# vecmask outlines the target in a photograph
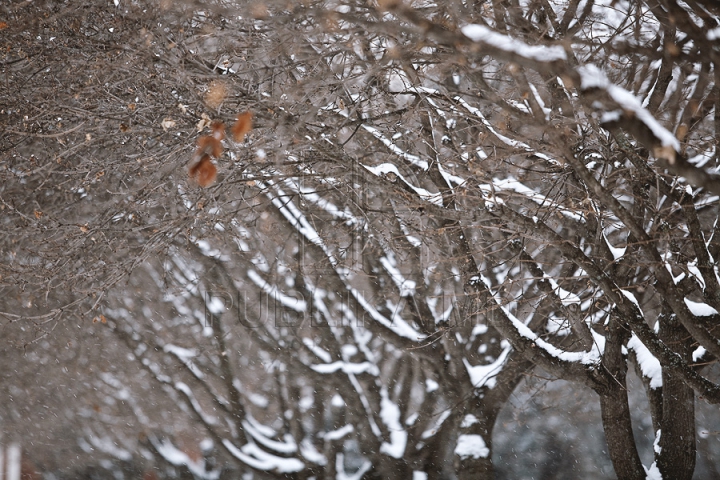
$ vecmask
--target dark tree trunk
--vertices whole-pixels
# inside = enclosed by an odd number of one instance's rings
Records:
[[[623,341],[627,331],[618,321],[616,317],[611,316],[603,360],[603,365],[608,373],[607,384],[605,388],[599,391],[603,426],[605,432],[608,449],[617,477],[621,480],[645,480],[646,474],[637,450],[632,428],[626,385],[627,364],[622,354]]]
[[[451,414],[445,421],[437,435],[432,438],[428,444],[431,448],[424,468],[428,476],[428,480],[444,480],[450,477],[454,473],[453,462],[453,449],[456,440],[457,426],[457,420],[455,415]]]
[[[661,423],[661,434],[659,443],[660,453],[656,454],[657,464],[663,477],[678,480],[691,480],[694,471],[696,460],[696,437],[695,426],[694,393],[682,380],[671,375],[664,368],[663,373],[663,415]],[[660,335],[662,340],[673,347],[680,355],[687,359],[690,355],[691,349],[688,341],[690,338],[686,330],[672,317],[662,319],[660,326]]]

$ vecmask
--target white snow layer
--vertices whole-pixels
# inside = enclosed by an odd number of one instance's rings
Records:
[[[303,342],[308,349],[309,349],[317,356],[326,363],[330,363],[332,361],[332,357],[330,353],[316,345],[314,341],[307,337],[303,337]]]
[[[385,268],[400,291],[400,296],[404,297],[414,295],[416,286],[416,283],[412,280],[405,279],[401,272],[397,267],[393,252],[391,252],[385,257],[380,258],[380,261]]]
[[[257,428],[251,423],[247,421],[243,421],[242,424],[244,429],[259,443],[270,449],[279,453],[288,454],[295,453],[297,450],[297,446],[292,435],[286,434],[284,443],[267,437],[261,430]]]
[[[350,424],[346,424],[346,425],[338,429],[326,432],[322,438],[326,441],[332,441],[341,439],[354,431],[354,427]]]
[[[486,386],[489,388],[493,388],[496,383],[495,377],[499,374],[503,367],[512,348],[507,346],[494,362],[486,365],[481,365],[473,366],[463,357],[463,362],[466,367],[469,376],[474,388],[479,388]]]
[[[646,480],[663,480],[663,478],[656,464],[656,462],[653,462],[649,469],[643,466],[643,468],[645,468],[647,476],[646,475]]]
[[[224,438],[223,444],[234,457],[250,466],[259,470],[272,471],[279,473],[287,473],[298,472],[304,468],[304,463],[295,458],[285,458],[272,455],[262,451],[255,445],[247,444],[240,450],[228,440]]]
[[[470,24],[461,28],[462,33],[467,37],[476,42],[481,42],[506,52],[513,53],[526,58],[535,60],[548,62],[558,60],[566,60],[567,56],[565,50],[560,46],[532,46],[512,37],[496,32],[485,26],[476,24]]]
[[[327,464],[327,460],[325,456],[316,449],[312,442],[309,438],[305,438],[301,443],[300,448],[301,453],[304,458],[318,465],[322,465],[323,466]]]
[[[585,90],[593,88],[600,88],[606,90],[610,97],[622,107],[627,110],[632,111],[637,119],[646,125],[660,142],[662,146],[671,147],[676,151],[680,151],[680,144],[676,137],[656,120],[649,111],[644,108],[641,101],[630,92],[618,86],[611,83],[603,71],[594,65],[590,64],[579,67],[577,70],[581,78],[581,89]]]
[[[379,372],[376,366],[368,362],[356,363],[338,361],[328,364],[315,364],[310,367],[315,371],[323,374],[334,373],[340,370],[344,373],[358,375],[367,372],[373,375],[377,376]]]
[[[423,188],[412,185],[399,171],[396,166],[390,163],[384,163],[374,167],[363,165],[366,169],[378,177],[382,177],[390,173],[394,174],[398,178],[409,187],[415,191],[420,198],[436,205],[441,206],[443,205],[442,196],[440,193],[432,193]]]
[[[220,470],[216,470],[206,471],[205,459],[194,461],[183,451],[166,441],[154,445],[159,454],[167,461],[172,464],[177,466],[182,465],[186,465],[195,478],[207,480],[215,480],[219,478],[220,474]]]
[[[325,244],[320,236],[303,214],[293,202],[289,202],[282,198],[285,194],[282,189],[276,188],[277,196],[273,195],[268,188],[268,196],[276,207],[302,236],[322,249],[333,267],[338,268],[339,264],[338,260]],[[372,304],[365,300],[361,292],[347,285],[348,291],[360,305],[373,319],[398,335],[416,341],[426,337],[416,330],[397,314],[391,320],[384,317]],[[288,296],[293,300],[289,302],[292,306],[298,300]],[[269,180],[267,185],[274,185]],[[342,273],[338,271],[342,278]]]
[[[551,209],[555,209],[567,217],[580,222],[585,222],[581,213],[567,209],[560,205],[552,199],[534,191],[513,177],[511,176],[505,179],[494,178],[492,186],[497,190],[510,190],[522,195],[541,206]]]
[[[111,439],[109,436],[99,437],[91,431],[87,430],[87,437],[90,443],[95,449],[113,456],[124,461],[130,461],[132,458],[132,453],[129,451],[120,447],[115,440]]]
[[[692,356],[693,362],[697,362],[699,360],[705,355],[706,351],[705,347],[700,346],[695,350],[693,351]]]
[[[480,423],[477,417],[471,414],[467,414],[463,419],[460,426],[462,428],[468,428],[474,424]]]
[[[427,171],[429,167],[426,161],[415,155],[409,154],[398,147],[391,141],[386,138],[379,130],[373,127],[363,124],[362,127],[378,139],[395,154],[411,163],[415,166]]]
[[[593,344],[590,351],[586,352],[568,352],[560,349],[542,339],[516,317],[502,304],[502,300],[494,295],[494,298],[500,308],[511,322],[520,335],[534,342],[537,347],[541,348],[550,355],[564,361],[571,362],[578,362],[587,365],[599,363],[604,343],[597,341],[600,336],[593,335],[596,341]],[[489,282],[486,282],[489,288]]]
[[[610,242],[605,234],[603,232],[603,236],[608,247],[615,260],[616,261],[623,257],[627,249],[627,245],[626,247],[614,247]]]
[[[686,298],[684,300],[690,311],[693,315],[698,316],[710,316],[718,314],[718,311],[709,305],[704,303],[700,303],[691,301]]]
[[[307,311],[307,306],[304,300],[284,294],[274,285],[272,285],[265,281],[258,273],[251,269],[247,271],[248,278],[260,288],[274,300],[278,302],[283,306],[301,313]]]
[[[426,335],[422,334],[416,330],[397,314],[390,320],[385,317],[370,303],[369,303],[359,291],[353,288],[348,288],[349,291],[361,306],[373,319],[398,335],[412,340],[417,341],[424,339]]]
[[[638,301],[633,293],[629,291],[622,289],[621,288],[621,293],[628,299],[637,307],[641,314],[642,314],[642,310]]]
[[[653,389],[658,388],[662,386],[662,370],[659,360],[655,357],[651,353],[635,334],[633,334],[627,345],[629,349],[632,349],[635,353],[639,365],[644,376],[650,379],[650,387]]]
[[[489,448],[486,445],[483,438],[479,435],[475,434],[463,434],[458,437],[457,444],[454,453],[462,459],[472,458],[476,459],[481,458],[487,458],[490,452]]]
[[[380,417],[382,421],[387,427],[390,433],[390,443],[384,441],[380,448],[380,452],[388,455],[394,458],[402,458],[406,448],[408,434],[403,428],[400,422],[400,410],[396,403],[390,400],[387,391],[384,387],[380,392],[381,396],[381,404]]]

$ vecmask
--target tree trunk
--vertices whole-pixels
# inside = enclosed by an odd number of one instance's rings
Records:
[[[656,452],[657,464],[663,477],[679,480],[691,480],[694,471],[696,460],[696,437],[695,426],[694,393],[682,380],[669,374],[663,368],[663,415],[661,423],[661,434],[659,443],[660,453]],[[673,347],[682,356],[687,359],[690,353],[689,336],[686,330],[672,317],[665,317],[660,324],[660,335],[662,340]]]
[[[603,360],[603,365],[609,374],[608,383],[603,391],[599,391],[603,426],[605,432],[608,449],[617,477],[621,480],[644,480],[646,475],[636,447],[632,426],[627,394],[626,381],[627,365],[622,353],[623,338],[627,332],[614,316],[611,316]]]

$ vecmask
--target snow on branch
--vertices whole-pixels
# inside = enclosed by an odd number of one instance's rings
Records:
[[[88,440],[92,447],[102,452],[112,456],[120,460],[128,462],[132,460],[132,453],[129,451],[119,446],[117,442],[108,436],[103,436],[101,437],[96,434],[90,429],[86,427],[85,433]]]
[[[310,223],[300,209],[285,195],[284,191],[276,187],[277,194],[273,194],[271,190],[267,188],[267,194],[273,204],[295,229],[310,242],[320,248],[336,271],[340,279],[345,285],[350,294],[371,318],[393,332],[400,337],[404,337],[413,341],[422,340],[425,336],[416,330],[397,314],[391,319],[387,319],[369,302],[365,298],[362,292],[352,287],[348,282],[346,274],[340,270],[338,260],[316,230]],[[272,181],[268,180],[269,185],[275,185]],[[436,195],[428,192],[428,196]],[[292,302],[298,302],[294,298]]]
[[[532,341],[534,345],[550,356],[565,362],[587,365],[599,364],[601,357],[600,343],[594,342],[590,351],[582,352],[568,352],[558,348],[541,338],[526,325],[511,313],[502,303],[502,299],[492,292],[489,280],[482,278],[489,292],[504,315],[509,321],[520,336]]]
[[[718,311],[709,305],[705,303],[694,302],[689,300],[685,297],[684,301],[691,313],[696,316],[710,316],[717,315]]]
[[[192,406],[194,410],[207,425],[216,425],[218,422],[218,418],[207,415],[203,410],[200,404],[189,386],[183,382],[175,382],[174,388],[184,394]]]
[[[613,256],[614,260],[617,261],[621,259],[624,255],[627,250],[627,247],[614,247],[610,242],[604,232],[602,235],[608,248]]]
[[[339,262],[331,252],[320,235],[308,221],[305,216],[295,205],[282,189],[277,188],[277,194],[273,194],[271,190],[267,189],[267,195],[273,204],[295,229],[305,238],[310,242],[321,248],[326,254],[329,260],[333,266],[337,266]],[[275,186],[274,182],[267,180],[268,185]],[[265,185],[259,184],[261,188],[265,188]]]
[[[380,258],[380,261],[400,291],[400,297],[413,296],[415,292],[416,282],[412,280],[405,279],[402,273],[398,268],[394,253],[389,251],[386,256]]]
[[[237,448],[230,440],[224,438],[223,444],[227,450],[231,455],[249,466],[258,470],[269,471],[280,473],[291,473],[301,471],[305,466],[303,462],[296,458],[284,458],[269,454],[264,452],[255,445],[251,444],[247,444],[241,448]]]
[[[377,166],[373,167],[362,164],[362,166],[375,175],[382,178],[394,179],[400,179],[403,183],[406,186],[413,191],[422,199],[439,206],[443,205],[442,195],[438,193],[432,193],[423,188],[412,185],[399,171],[396,166],[390,163],[384,163]]]
[[[352,374],[356,375],[366,373],[377,376],[379,373],[376,366],[368,362],[356,363],[337,361],[329,364],[319,364],[311,365],[311,368],[315,371],[322,374],[327,374],[334,373],[338,371],[341,371],[347,374]]]
[[[383,442],[380,448],[380,452],[395,458],[402,458],[405,452],[408,436],[407,432],[403,428],[400,419],[401,414],[398,405],[390,399],[386,387],[380,389],[381,401],[380,418],[390,432],[390,442]]]
[[[307,202],[311,203],[326,212],[333,217],[339,220],[346,221],[348,225],[357,225],[363,221],[353,214],[347,206],[342,209],[326,198],[319,195],[316,188],[311,188],[303,187],[298,184],[299,179],[295,177],[286,179],[284,183],[290,189],[300,195]],[[315,177],[320,175],[319,173],[306,166],[300,170],[303,173]],[[322,184],[334,185],[334,183],[327,178],[320,178]]]
[[[305,346],[310,350],[318,357],[326,363],[331,363],[332,359],[331,354],[325,350],[321,348],[313,341],[309,338],[303,336],[302,340]]]
[[[486,385],[489,388],[493,388],[496,383],[496,377],[502,370],[512,349],[508,344],[495,361],[489,364],[473,366],[463,357],[463,362],[466,368],[472,384],[474,388],[481,388]]]
[[[248,278],[273,299],[285,307],[300,313],[304,312],[308,309],[306,303],[304,300],[283,294],[276,285],[272,285],[265,281],[258,273],[251,269],[247,271]]]
[[[379,438],[381,437],[382,433],[375,420],[375,413],[376,413],[367,397],[367,396],[363,387],[353,373],[347,373],[348,378],[357,393],[365,412],[368,423],[374,435]]]
[[[650,382],[650,388],[654,389],[662,387],[663,383],[662,378],[662,369],[659,361],[647,348],[634,333],[626,346],[635,353],[635,357],[644,377],[648,378]]]
[[[485,26],[477,24],[470,24],[461,28],[461,32],[467,37],[476,42],[485,44],[493,47],[498,50],[514,55],[542,62],[550,62],[560,60],[567,60],[567,55],[563,47],[559,46],[529,45],[515,38],[496,32]]]
[[[541,152],[538,152],[524,142],[510,138],[498,132],[481,112],[480,109],[471,105],[460,96],[457,96],[453,99],[462,105],[462,106],[472,114],[478,117],[483,124],[494,136],[507,145],[513,148],[519,148],[531,153],[537,157],[547,161],[551,164],[557,166],[561,164],[558,161]]]
[[[300,445],[300,451],[303,458],[317,465],[323,466],[327,465],[327,459],[325,455],[318,451],[312,442],[311,438],[305,437],[302,441]]]
[[[369,313],[374,320],[391,330],[400,337],[404,337],[414,341],[420,341],[427,336],[418,331],[401,318],[399,314],[393,316],[392,320],[388,319],[379,312],[371,303],[367,301],[362,293],[353,288],[349,288],[350,293],[352,294],[365,311]]]
[[[431,427],[424,431],[421,435],[421,439],[425,440],[432,437],[438,433],[443,425],[445,421],[450,415],[452,413],[451,409],[446,409],[439,415]]]
[[[611,83],[603,71],[594,65],[589,64],[577,68],[576,73],[579,77],[580,87],[585,103],[593,109],[604,111],[600,119],[601,126],[609,130],[621,128],[631,134],[650,150],[659,163],[673,174],[685,178],[687,182],[697,187],[702,187],[713,193],[720,194],[720,175],[704,170],[691,162],[681,151],[680,142],[672,133],[660,124],[635,95],[623,88]]]
[[[474,24],[466,25],[457,32],[450,32],[442,25],[430,21],[412,8],[400,2],[390,2],[387,9],[403,17],[421,29],[427,38],[452,47],[467,46],[472,53],[490,56],[499,61],[512,62],[548,74],[556,75],[560,81],[568,85],[580,85],[578,89],[579,98],[591,111],[604,110],[601,122],[604,127],[610,129],[620,127],[630,133],[651,151],[662,167],[666,168],[674,175],[684,177],[687,182],[697,187],[701,187],[720,195],[720,175],[700,168],[692,163],[681,151],[680,144],[673,134],[660,124],[632,93],[610,82],[602,71],[593,65],[575,67],[564,47],[557,45],[531,45],[513,36],[497,32],[486,26]],[[520,142],[510,139],[491,129],[498,138],[509,145],[525,146]],[[717,28],[706,33],[707,38],[716,40],[719,36]],[[602,101],[610,103],[607,107]]]
[[[585,219],[580,211],[568,209],[556,201],[531,189],[521,182],[511,176],[504,179],[493,178],[492,186],[486,185],[480,185],[481,190],[486,191],[490,191],[494,188],[495,192],[506,190],[512,191],[525,197],[540,206],[559,211],[561,214],[573,220],[584,223]]]
[[[589,352],[568,352],[557,348],[539,337],[528,327],[508,311],[505,307],[500,307],[511,321],[520,334],[520,335],[533,341],[537,347],[541,348],[550,355],[566,362],[573,362],[588,365],[599,364],[601,357],[601,352],[599,348],[598,343],[594,343],[593,346]]]
[[[369,302],[365,299],[362,293],[347,283],[346,274],[340,271],[339,262],[316,230],[312,226],[303,213],[295,205],[285,194],[281,189],[277,188],[277,194],[273,194],[271,190],[267,188],[267,194],[273,204],[295,229],[310,242],[320,248],[335,269],[340,279],[345,285],[349,293],[368,314],[373,319],[400,337],[404,337],[413,341],[422,340],[425,336],[416,330],[397,314],[391,320],[385,317]],[[274,185],[272,181],[268,180],[268,185]]]
[[[473,434],[463,434],[458,437],[457,444],[454,453],[462,459],[472,458],[476,459],[489,457],[490,451],[481,435]]]
[[[413,165],[423,170],[429,169],[428,162],[415,155],[409,154],[396,145],[390,140],[385,137],[379,130],[371,126],[363,124],[362,127],[385,145],[393,153],[406,160]]]
[[[291,454],[297,452],[297,444],[291,435],[287,434],[285,436],[285,441],[282,442],[269,438],[265,435],[249,421],[243,421],[242,424],[245,431],[251,435],[253,439],[267,448],[282,454]]]
[[[199,379],[204,379],[204,374],[195,364],[192,359],[197,356],[197,351],[193,349],[188,349],[171,344],[167,344],[163,346],[163,351],[173,354],[182,363]]]
[[[171,443],[165,440],[161,442],[151,437],[150,439],[157,452],[167,461],[171,464],[177,466],[185,465],[195,478],[205,480],[217,480],[220,476],[221,470],[206,470],[206,462],[204,459],[194,460],[185,452],[177,448]]]
[[[353,424],[347,424],[335,430],[329,431],[324,433],[322,437],[325,441],[330,441],[339,440],[345,437],[351,433],[355,430]]]
[[[405,160],[414,166],[426,171],[428,170],[429,166],[428,162],[416,155],[411,154],[398,147],[392,140],[387,138],[380,130],[372,126],[362,123],[360,126],[372,135],[382,143],[394,154]],[[329,105],[320,109],[320,112],[324,111],[332,111],[348,119],[349,119],[349,114],[347,110],[339,108],[338,109],[334,102]]]
[[[664,156],[671,164],[675,161],[675,153],[680,151],[680,144],[676,137],[656,120],[648,110],[643,107],[641,100],[627,90],[611,83],[603,71],[594,65],[588,64],[577,69],[581,82],[580,89],[585,92],[595,89],[604,90],[609,96],[622,110],[608,110],[601,119],[601,123],[612,124],[623,119],[630,121],[622,123],[624,128],[634,125],[633,132],[638,138],[647,140],[647,132],[640,132],[638,127],[643,126],[654,138],[653,144],[658,145],[653,153],[658,157]]]

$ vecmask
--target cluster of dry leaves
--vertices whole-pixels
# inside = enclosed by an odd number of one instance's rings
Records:
[[[188,171],[190,178],[197,182],[201,187],[208,187],[217,179],[217,168],[211,158],[219,158],[223,151],[221,142],[225,137],[225,125],[221,122],[214,122],[211,126],[211,134],[200,137],[197,142],[198,147],[193,157]],[[245,136],[252,128],[252,112],[245,112],[238,115],[235,123],[231,128],[232,137],[235,142],[241,142]]]

